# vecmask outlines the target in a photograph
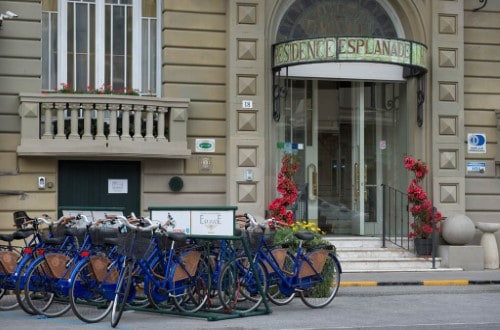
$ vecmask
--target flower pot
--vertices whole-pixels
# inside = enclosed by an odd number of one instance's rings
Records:
[[[416,238],[415,237],[414,242],[416,253],[417,255],[422,256],[427,255],[431,255],[432,253],[432,248],[433,246],[432,241],[432,237],[428,237],[430,238]]]

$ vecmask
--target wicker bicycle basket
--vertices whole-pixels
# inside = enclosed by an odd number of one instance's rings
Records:
[[[283,266],[284,266],[285,259],[287,255],[287,249],[283,248],[276,248],[271,251],[272,255],[276,264],[282,271],[285,270]],[[275,271],[274,270],[268,261],[264,260],[264,264],[268,273],[272,273]]]
[[[319,274],[323,271],[329,251],[325,249],[321,249],[309,253],[308,252],[306,256],[310,263],[303,259],[302,265],[299,272],[299,278],[303,278],[317,274]]]
[[[118,273],[117,269],[113,267],[112,269],[108,270],[109,265],[111,264],[111,260],[107,257],[102,255],[95,255],[90,258],[90,263],[93,275],[98,282],[112,283],[116,283],[118,279]]]
[[[198,266],[201,256],[201,251],[192,250],[185,253],[180,257],[185,268],[184,269],[179,266],[175,269],[173,277],[173,281],[177,281],[185,279],[189,276],[194,276]]]
[[[64,234],[68,236],[72,236],[75,241],[77,244],[77,246],[80,246],[83,242],[87,233],[87,228],[84,227],[68,226],[64,229]]]
[[[152,233],[149,231],[145,232],[141,231],[128,230],[128,231],[124,233],[120,233],[119,237],[118,252],[127,257],[133,257],[137,259],[141,259],[146,257],[150,252],[151,241],[152,237]]]
[[[247,241],[251,250],[256,250],[258,247],[262,237],[264,237],[264,242],[269,246],[273,246],[274,238],[276,231],[271,229],[267,228],[263,230],[259,228],[253,228],[255,229],[250,229],[245,232],[244,236]]]
[[[40,230],[41,237],[43,242],[44,241],[51,237],[58,238],[65,237],[65,226],[63,225],[56,225],[58,226],[54,226],[44,227],[44,228]]]
[[[8,275],[13,274],[16,269],[17,265],[17,261],[19,260],[20,256],[20,254],[16,251],[10,251],[6,250],[4,251],[0,251],[0,274]]]
[[[119,230],[118,227],[110,226],[92,226],[89,231],[90,231],[90,235],[92,244],[95,245],[103,245],[105,244],[105,240],[109,238],[117,238],[119,234]]]

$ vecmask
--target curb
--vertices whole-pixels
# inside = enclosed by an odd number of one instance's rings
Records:
[[[489,285],[500,284],[500,280],[478,280],[456,279],[452,279],[450,280],[432,280],[410,281],[395,281],[397,282],[383,281],[380,282],[376,281],[341,281],[340,287],[364,287],[387,286],[455,286],[478,285]]]

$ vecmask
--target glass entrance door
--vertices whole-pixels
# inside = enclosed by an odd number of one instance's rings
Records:
[[[317,127],[318,135],[318,175],[319,179],[317,208],[318,212],[318,223],[325,231],[335,234],[349,234],[364,235],[364,230],[366,198],[365,186],[367,178],[365,159],[365,134],[364,83],[358,82],[317,81],[317,103],[318,123]]]
[[[398,168],[402,168],[401,161],[406,149],[406,117],[400,108],[401,84],[355,81],[315,80],[288,80],[288,93],[284,108],[285,112],[284,121],[279,124],[279,132],[285,133],[280,137],[287,152],[297,153],[300,162],[299,171],[295,177],[300,194],[295,210],[296,220],[317,221],[319,227],[329,234],[340,235],[377,235],[381,233],[381,220],[382,204],[381,183],[391,184],[399,175]]]

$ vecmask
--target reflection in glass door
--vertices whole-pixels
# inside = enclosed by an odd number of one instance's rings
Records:
[[[279,142],[284,141],[285,151],[297,154],[301,163],[295,179],[300,192],[296,210],[296,219],[300,220],[317,221],[319,227],[329,234],[342,235],[376,235],[381,233],[381,183],[390,184],[400,176],[401,160],[406,150],[406,115],[400,111],[402,84],[324,80],[295,80],[288,80],[288,93],[284,110],[284,120],[278,124]]]

